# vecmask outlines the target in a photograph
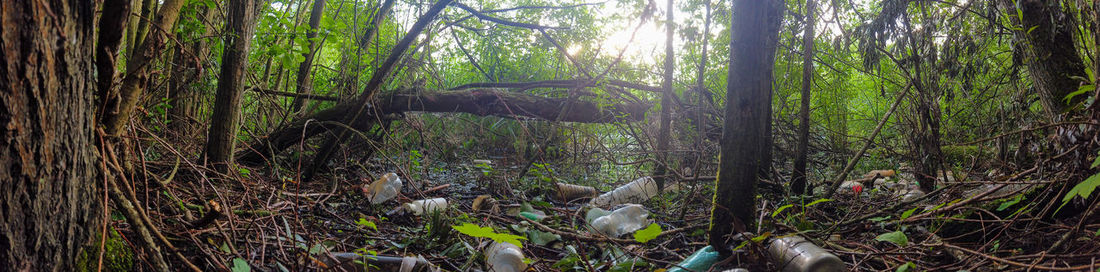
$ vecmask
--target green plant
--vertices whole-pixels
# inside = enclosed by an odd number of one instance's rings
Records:
[[[466,223],[459,226],[452,226],[453,229],[461,233],[472,237],[481,238],[488,238],[498,242],[509,243],[522,248],[522,244],[519,240],[526,240],[526,238],[521,236],[503,233],[496,233],[492,227],[483,227],[470,223]]]

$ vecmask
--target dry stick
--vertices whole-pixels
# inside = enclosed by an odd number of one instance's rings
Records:
[[[898,96],[887,113],[884,115],[868,138],[865,144],[854,157],[850,159],[845,168],[841,171],[839,176],[834,180],[830,186],[826,188],[826,193],[825,198],[831,198],[837,189],[846,178],[849,173],[850,172],[873,143],[875,137],[878,135],[882,128],[896,110],[903,99],[908,93],[911,86],[911,83],[902,89],[904,89],[903,93]]]
[[[1059,251],[1062,246],[1066,244],[1067,241],[1069,241],[1070,237],[1077,233],[1082,227],[1089,217],[1090,218],[1100,209],[1100,205],[1094,202],[1090,209],[1082,216],[1080,221],[1071,229],[1060,238],[1056,243],[1052,245],[1048,251],[1054,252]]]
[[[980,256],[980,257],[998,262],[1005,263],[1015,266],[1027,268],[1030,270],[1063,271],[1082,271],[1096,267],[1092,264],[1069,267],[1060,267],[1038,266],[1017,262],[1002,258],[990,255],[977,251],[946,243],[937,245],[932,246],[941,246],[966,252],[966,253]]]

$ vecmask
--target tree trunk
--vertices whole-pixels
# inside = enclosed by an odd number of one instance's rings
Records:
[[[173,29],[178,17],[180,9],[187,0],[166,0],[157,14],[155,29],[150,36],[146,37],[136,51],[127,62],[127,72],[117,93],[110,90],[101,90],[108,95],[99,98],[103,114],[99,116],[101,124],[105,125],[105,132],[109,135],[117,135],[122,131],[129,119],[132,112],[145,88],[154,69],[153,64],[163,52],[169,36],[169,32]]]
[[[0,270],[21,271],[72,271],[80,253],[100,222],[103,196],[98,185],[102,182],[94,149],[93,119],[94,69],[93,59],[95,2],[89,1],[2,1],[0,8],[0,59],[6,60],[0,68],[0,123],[5,127],[0,132],[0,245]]]
[[[708,44],[710,32],[709,31],[712,17],[711,12],[711,0],[705,0],[705,12],[700,60],[696,75],[695,97],[696,99],[695,108],[692,116],[695,129],[695,135],[693,143],[693,148],[696,154],[692,159],[692,170],[694,178],[700,176],[701,166],[700,162],[704,153],[703,146],[707,123],[704,115],[709,107],[707,96],[709,92],[706,87],[705,72],[708,60]]]
[[[807,0],[805,12],[805,25],[803,41],[803,68],[801,94],[800,100],[801,104],[799,120],[800,119],[796,152],[796,156],[793,165],[793,175],[791,183],[791,188],[794,194],[801,195],[806,192],[806,175],[810,121],[811,88],[813,76],[814,29],[814,14],[816,7],[814,0]]]
[[[458,91],[426,91],[398,93],[379,103],[381,114],[391,114],[411,111],[436,112],[469,113],[481,116],[526,117],[544,120],[558,120],[564,122],[583,122],[587,123],[610,122],[634,122],[643,118],[650,105],[644,104],[629,104],[607,105],[574,99],[568,111],[565,111],[567,98],[547,98],[527,94],[490,89],[477,89]],[[344,117],[354,113],[359,104],[344,101],[331,108],[320,111],[283,128],[278,129],[252,144],[240,154],[238,162],[242,164],[257,165],[264,163],[266,159],[299,142],[327,131],[333,127],[323,127],[320,123],[341,122]],[[299,94],[278,92],[274,94],[287,95],[298,95],[302,98],[335,101],[338,99],[330,97],[306,96]],[[367,127],[365,124],[345,124],[360,130]]]
[[[770,114],[774,61],[780,23],[782,18],[782,1],[734,0],[732,10],[729,72],[727,82],[727,97],[718,176],[715,189],[714,202],[711,212],[711,219],[709,243],[724,256],[732,252],[726,246],[727,235],[737,232],[747,231],[753,221],[756,180],[761,169],[767,166],[760,156],[770,149],[767,129],[771,118]]]
[[[117,69],[117,60],[120,44],[122,41],[129,16],[130,10],[130,0],[107,0],[103,2],[102,15],[99,23],[98,44],[96,50],[97,90],[97,96],[102,97],[106,97],[108,92],[113,86],[115,76]]]
[[[303,94],[312,94],[312,83],[310,73],[315,54],[317,50],[316,48],[318,43],[314,41],[317,36],[317,32],[326,2],[325,0],[315,0],[311,12],[309,23],[309,29],[306,34],[306,39],[308,44],[307,51],[303,54],[304,60],[299,64],[297,78],[297,92]],[[292,112],[296,112],[300,110],[305,100],[297,98],[293,100],[290,110]]]
[[[248,66],[248,58],[251,39],[254,31],[256,14],[253,0],[231,1],[227,18],[225,46],[222,59],[222,64],[208,138],[205,155],[208,163],[213,165],[219,172],[226,173],[233,161],[233,151],[240,118],[240,109],[245,71]]]
[[[671,121],[671,109],[673,105],[673,97],[674,93],[672,81],[675,64],[673,45],[673,37],[675,26],[675,22],[673,21],[674,1],[668,0],[666,12],[666,47],[665,51],[664,76],[662,83],[662,97],[657,146],[657,166],[654,173],[654,178],[657,184],[658,188],[663,188],[665,183],[670,161],[668,157],[668,151],[670,147]]]
[[[168,112],[168,124],[169,130],[177,134],[183,139],[189,138],[193,132],[197,130],[196,115],[203,91],[202,86],[205,81],[202,75],[205,68],[205,64],[210,53],[209,47],[205,39],[193,37],[185,37],[181,34],[177,38],[182,41],[194,39],[190,46],[178,46],[175,58],[175,63],[168,89],[168,97],[170,105]],[[206,23],[214,18],[215,10],[204,9],[199,12],[199,18],[204,18],[205,31],[197,35],[207,35],[213,33],[213,25]]]
[[[1025,61],[1030,77],[1048,116],[1052,118],[1085,100],[1086,95],[1079,95],[1066,102],[1065,96],[1077,90],[1081,82],[1073,77],[1087,78],[1084,64],[1078,53],[1074,39],[1074,32],[1078,28],[1073,16],[1064,12],[1059,1],[1027,0],[1018,0],[1018,5],[1008,0],[1002,0],[1002,5],[1011,8],[1018,7],[1023,18],[1013,18],[1020,23],[1021,28],[1015,32],[1014,39],[1017,43],[1017,47],[1025,51]]]

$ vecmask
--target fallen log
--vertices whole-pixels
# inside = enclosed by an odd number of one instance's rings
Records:
[[[463,91],[401,91],[378,102],[378,112],[382,115],[411,112],[466,113],[482,116],[498,116],[507,118],[526,119],[554,120],[565,107],[566,98],[549,98],[529,94],[493,89],[475,89]],[[246,149],[239,151],[236,157],[238,163],[248,165],[260,165],[268,158],[303,140],[325,132],[332,128],[333,122],[341,122],[345,116],[352,114],[359,107],[352,101],[346,101],[307,117],[298,120],[287,126],[277,129],[266,136],[255,140]],[[599,123],[622,122],[633,122],[641,120],[651,104],[643,103],[603,105],[588,101],[575,100],[569,111],[562,115],[561,122]],[[359,130],[368,127],[375,118],[360,118],[358,124],[343,124]]]

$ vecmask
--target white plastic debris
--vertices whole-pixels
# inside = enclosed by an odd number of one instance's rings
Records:
[[[402,187],[402,180],[394,173],[387,173],[377,180],[362,189],[371,204],[379,204],[394,198],[400,191]]]
[[[447,200],[443,198],[434,198],[430,199],[426,199],[413,201],[409,203],[404,204],[403,207],[406,211],[412,212],[413,214],[418,216],[423,214],[441,210],[446,208],[448,204]]]
[[[527,265],[524,261],[524,256],[520,248],[513,244],[507,243],[494,242],[488,249],[486,254],[487,258],[486,260],[489,272],[515,272],[526,271]]]
[[[648,217],[649,213],[642,205],[634,204],[628,204],[611,212],[598,208],[591,209],[586,216],[586,219],[595,230],[610,237],[616,237],[642,229],[651,223]]]
[[[647,176],[638,179],[619,187],[612,191],[603,194],[597,197],[590,202],[592,206],[605,208],[627,203],[640,204],[651,198],[659,193],[656,181],[652,178]]]

